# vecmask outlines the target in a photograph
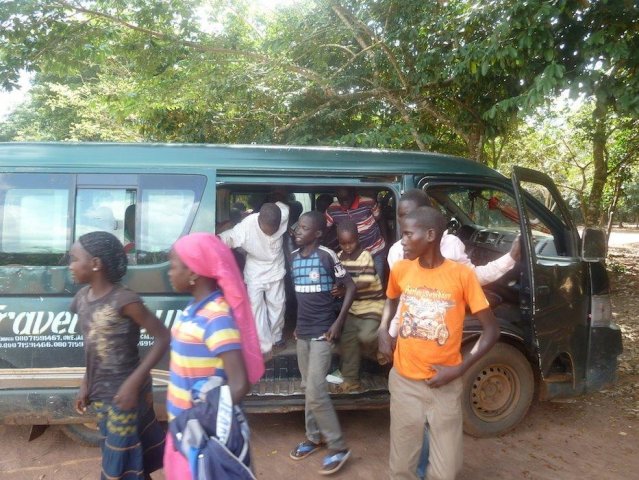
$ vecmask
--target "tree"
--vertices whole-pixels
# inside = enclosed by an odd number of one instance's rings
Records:
[[[513,139],[504,146],[500,158],[500,169],[507,172],[513,164],[522,164],[544,171],[553,178],[567,199],[577,221],[587,224],[592,192],[592,180],[596,167],[592,154],[593,136],[593,112],[596,107],[595,102],[583,102],[578,109],[572,111],[557,104],[550,108],[540,110],[533,116],[515,134]],[[602,194],[602,218],[597,224],[611,228],[613,219],[619,207],[624,204],[626,197],[626,186],[639,166],[639,124],[636,118],[618,116],[613,114],[608,120],[604,147],[607,182]]]
[[[557,3],[498,0],[479,5],[472,1],[435,2],[379,0],[375,2],[329,1],[305,4],[305,9],[289,9],[270,19],[251,10],[249,2],[210,2],[207,18],[219,28],[209,29],[201,19],[203,3],[185,0],[178,2],[123,2],[115,0],[5,2],[1,8],[3,49],[4,67],[0,71],[4,86],[14,85],[20,67],[69,76],[82,74],[83,82],[100,82],[112,62],[124,67],[137,89],[128,100],[130,111],[139,117],[142,135],[159,140],[216,141],[271,141],[281,143],[328,143],[401,148],[434,149],[464,154],[482,162],[486,141],[504,134],[517,123],[517,111],[542,102],[563,77],[563,68],[548,55],[555,44],[553,22],[567,8],[564,2]]]
[[[513,0],[426,2],[415,0],[328,0],[304,3],[304,8],[283,9],[270,16],[257,10],[249,0],[181,0],[170,2],[155,0],[20,0],[0,3],[0,80],[5,89],[15,85],[21,68],[37,71],[36,81],[43,86],[38,105],[43,131],[34,133],[12,122],[4,131],[45,138],[141,138],[158,141],[324,144],[431,150],[462,155],[497,166],[502,150],[514,139],[523,118],[567,88],[594,105],[584,136],[590,139],[592,166],[585,215],[588,224],[603,224],[607,190],[622,192],[625,175],[619,176],[607,149],[621,121],[630,126],[639,112],[638,50],[639,6],[633,0]],[[67,86],[65,110],[50,109],[61,98],[61,86]],[[16,119],[30,126],[25,110]],[[113,134],[101,131],[112,123]]]

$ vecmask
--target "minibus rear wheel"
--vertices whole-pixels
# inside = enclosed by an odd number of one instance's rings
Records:
[[[102,438],[96,423],[88,423],[84,424],[67,424],[62,426],[62,430],[68,438],[81,445],[91,447],[99,447],[101,438]]]
[[[526,415],[534,396],[534,375],[530,363],[518,349],[506,343],[497,343],[491,350],[466,372],[463,378],[464,387],[462,399],[463,421],[464,430],[467,434],[477,437],[487,437],[504,433],[515,427]],[[463,347],[463,354],[468,353],[475,343]]]

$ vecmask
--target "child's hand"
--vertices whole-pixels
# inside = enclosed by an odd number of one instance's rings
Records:
[[[441,387],[449,383],[453,380],[461,376],[462,372],[461,371],[460,365],[453,366],[437,365],[433,365],[432,367],[436,372],[434,376],[429,379],[425,381],[428,386],[432,388],[436,388]]]
[[[88,402],[88,397],[86,389],[83,383],[75,399],[74,405],[77,413],[82,414],[86,413]]]
[[[345,293],[345,286],[342,284],[336,284],[331,290],[331,292],[330,292],[333,297],[338,298],[344,297]]]
[[[334,322],[329,329],[324,335],[326,341],[330,342],[334,342],[338,340],[340,336],[342,328],[342,325],[337,322]]]
[[[129,377],[121,386],[116,394],[113,398],[113,403],[121,410],[131,410],[137,407],[139,394],[139,388],[136,382],[132,381]]]
[[[378,330],[378,351],[383,357],[387,363],[391,363],[393,358],[394,343],[393,339],[386,328],[380,327]]]

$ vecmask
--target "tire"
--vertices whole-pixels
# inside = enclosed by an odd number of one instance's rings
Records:
[[[91,447],[99,447],[102,437],[96,423],[87,423],[85,424],[70,424],[62,425],[62,430],[68,438],[81,445]]]
[[[527,359],[516,347],[503,343],[497,343],[491,350],[466,372],[463,378],[462,412],[464,432],[475,437],[487,437],[502,434],[514,428],[525,416],[532,402],[535,389],[535,383],[533,371]],[[463,348],[463,354],[468,353],[472,345]]]

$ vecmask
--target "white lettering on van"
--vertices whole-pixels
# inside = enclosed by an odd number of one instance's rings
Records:
[[[13,326],[13,330],[14,334],[19,335],[32,335],[32,327],[36,312],[20,312],[15,319]],[[22,330],[19,328],[24,324]]]
[[[14,312],[5,312],[7,313],[2,312],[6,307],[6,305],[0,305],[0,325],[4,319],[7,318],[11,320],[15,318],[16,313]]]
[[[166,311],[157,309],[155,312],[156,316],[167,328],[171,328],[172,325],[175,318],[179,317],[182,313],[182,310],[177,310],[171,309]]]
[[[76,334],[76,328],[78,316],[67,311],[58,312],[48,311],[12,312],[3,312],[8,307],[5,305],[0,305],[0,324],[6,319],[13,321],[12,328],[14,335],[42,335],[48,333],[60,334],[65,333],[72,334]]]
[[[50,327],[55,315],[54,312],[48,311],[50,312],[39,311],[41,312],[36,312],[36,320],[33,329],[33,334],[37,335],[43,333]],[[42,322],[43,318],[47,314],[47,320],[43,325]]]
[[[77,319],[77,314],[72,316],[69,312],[60,312],[56,315],[51,328],[52,333],[60,334],[69,333],[74,333],[75,320],[72,328],[71,326],[68,331],[65,327],[71,323],[72,318]]]

